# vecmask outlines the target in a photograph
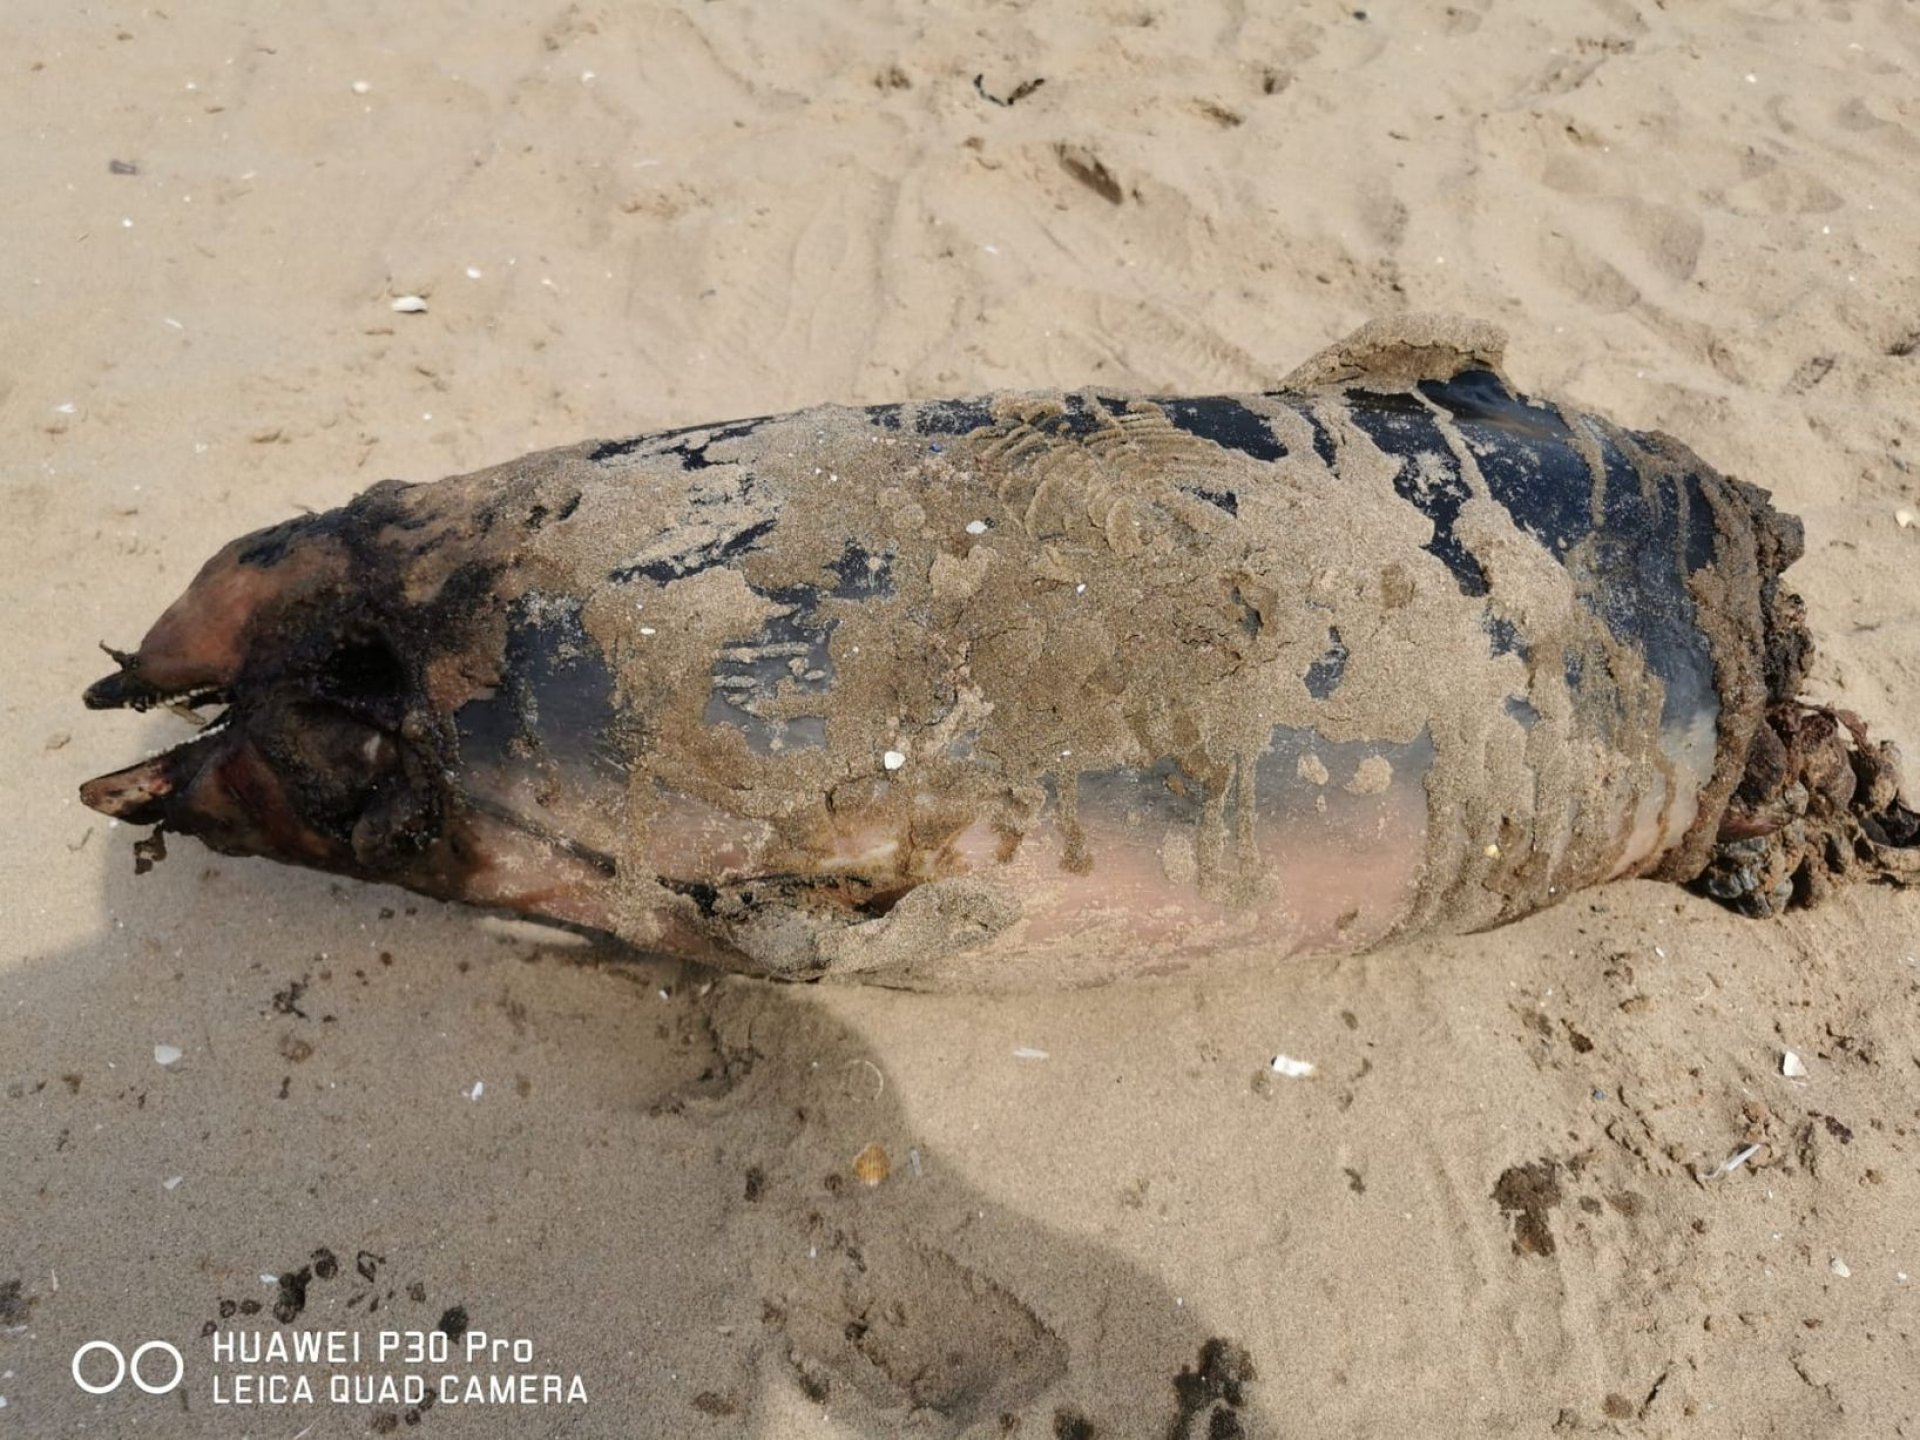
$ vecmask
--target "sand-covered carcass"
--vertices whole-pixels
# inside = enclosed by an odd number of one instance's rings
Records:
[[[1801,703],[1808,632],[1780,572],[1799,554],[1799,525],[1674,441],[1517,393],[1503,376],[1499,334],[1468,322],[1416,317],[1370,325],[1261,395],[1152,399],[1093,390],[805,412],[564,447],[429,485],[380,484],[342,508],[245,536],[218,553],[88,704],[224,706],[197,739],[84,787],[94,808],[210,844],[609,932],[639,946],[781,977],[857,976],[906,985],[1029,987],[1161,973],[1225,955],[1367,948],[1396,936],[1493,927],[1615,876],[1685,881],[1751,912],[1817,898],[1837,877],[1906,874],[1917,818],[1898,800],[1893,759],[1850,714]]]

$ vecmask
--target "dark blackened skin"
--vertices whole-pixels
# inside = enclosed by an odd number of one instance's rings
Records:
[[[405,740],[408,670],[381,628],[377,602],[356,592],[358,575],[346,517],[332,517],[330,526],[302,520],[234,541],[215,556],[131,654],[118,656],[122,668],[87,689],[89,708],[146,708],[160,702],[227,706],[200,738],[127,769],[89,782],[81,791],[86,804],[118,818],[195,834],[215,849],[340,869],[357,853],[374,854],[431,840],[435,806],[431,787],[418,780],[418,744]]]
[[[423,536],[449,542],[433,515],[406,503],[422,488],[385,486],[341,509],[241,537],[218,553],[113,673],[87,689],[89,708],[226,707],[198,738],[140,763],[90,781],[80,791],[86,805],[122,820],[193,836],[220,853],[263,857],[567,921],[578,919],[578,897],[606,879],[610,861],[465,791],[457,782],[459,739],[454,713],[505,669],[497,618],[504,609],[484,543],[472,563],[435,576],[431,600],[413,600],[424,555],[443,557],[451,545],[420,547]],[[469,532],[494,532],[498,514],[467,516]],[[520,523],[536,529],[547,517],[528,513]],[[469,680],[450,689],[448,670]]]

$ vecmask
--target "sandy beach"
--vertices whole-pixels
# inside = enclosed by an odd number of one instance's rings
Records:
[[[85,6],[16,0],[1,12],[0,651],[11,818],[0,848],[0,1436],[1126,1437],[1920,1436],[1920,894],[1861,888],[1775,922],[1746,921],[1672,886],[1622,882],[1492,933],[1186,979],[1018,998],[726,978],[376,887],[210,853],[188,840],[136,877],[132,830],[82,808],[78,783],[182,737],[176,716],[86,713],[78,698],[226,539],[395,478],[423,481],[569,441],[797,408],[1087,384],[1176,395],[1259,390],[1372,316],[1435,309],[1501,324],[1516,383],[1683,441],[1805,519],[1815,697],[1849,706],[1920,761],[1920,10],[1899,0],[1234,3],[779,3]],[[361,1348],[341,1360],[254,1352],[271,1335]],[[865,1185],[855,1162],[878,1144],[890,1173]],[[117,1351],[157,1348],[113,1387]]]

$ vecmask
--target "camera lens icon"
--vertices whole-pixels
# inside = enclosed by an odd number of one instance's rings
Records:
[[[92,1340],[80,1346],[74,1353],[71,1364],[71,1373],[76,1385],[88,1394],[99,1395],[115,1392],[129,1376],[138,1389],[150,1395],[164,1395],[179,1387],[184,1375],[184,1360],[180,1351],[167,1341],[153,1340],[140,1345],[129,1358],[112,1341]],[[96,1350],[110,1356],[115,1369],[111,1380],[103,1384],[89,1381],[82,1372],[82,1362]],[[152,1383],[143,1372],[143,1361],[148,1354],[155,1351],[172,1358],[173,1374],[163,1383]]]

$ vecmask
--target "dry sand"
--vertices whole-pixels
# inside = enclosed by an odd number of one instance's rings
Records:
[[[1920,528],[1901,528],[1920,447],[1920,12],[1901,0],[1240,5],[789,3],[78,6],[14,0],[0,14],[0,288],[0,593],[10,822],[0,848],[0,1436],[564,1435],[568,1436],[1903,1435],[1920,1425],[1920,896],[1860,892],[1778,924],[1745,923],[1669,887],[1623,884],[1498,933],[1226,978],[1015,1000],[770,987],[603,955],[381,890],[209,855],[190,843],[136,880],[130,839],[77,805],[77,781],[179,734],[171,718],[83,715],[99,639],[129,645],[219,540],[393,476],[424,479],[557,442],[797,406],[1087,382],[1189,393],[1258,387],[1366,317],[1412,307],[1465,311],[1509,326],[1515,379],[1685,440],[1805,516],[1818,682],[1920,756]],[[581,1376],[584,1407],[326,1402],[326,1368],[216,1364],[202,1331],[431,1329],[458,1306],[474,1329],[531,1342],[532,1361],[470,1368]],[[172,1395],[80,1392],[68,1362],[90,1339],[180,1346],[188,1377]],[[224,1406],[248,1370],[314,1378],[315,1404]],[[869,1141],[887,1148],[893,1173],[869,1189],[851,1171]],[[1278,1051],[1318,1065],[1304,1080],[1266,1071]],[[1739,1171],[1696,1178],[1753,1144]]]

